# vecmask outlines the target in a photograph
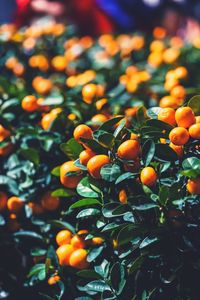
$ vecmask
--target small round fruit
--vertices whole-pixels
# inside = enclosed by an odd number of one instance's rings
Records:
[[[179,127],[189,128],[192,125],[196,123],[195,115],[194,114],[193,110],[189,107],[181,107],[177,109],[175,115],[176,122]]]
[[[101,177],[100,172],[102,167],[105,165],[110,163],[110,160],[108,156],[106,155],[96,155],[90,159],[87,164],[87,168],[89,173],[93,178],[100,179]]]
[[[170,141],[169,147],[170,147],[177,153],[178,157],[182,157],[183,155],[183,148],[184,147],[175,145],[171,142]]]
[[[88,139],[92,139],[92,133],[93,133],[91,128],[88,126],[84,124],[80,124],[80,125],[76,127],[73,134],[76,141],[80,143],[81,143],[81,140],[79,139],[83,138]]]
[[[82,164],[86,166],[89,160],[96,155],[91,149],[87,149],[83,151],[82,151],[79,156],[80,162]]]
[[[188,179],[188,181],[186,187],[189,193],[192,194],[198,194],[199,196],[200,192],[200,177],[198,177],[194,179]]]
[[[57,197],[52,196],[51,193],[52,192],[47,192],[42,198],[41,203],[43,208],[49,211],[53,211],[57,209],[58,209],[58,208],[60,204],[60,199]]]
[[[171,141],[174,145],[179,146],[185,145],[188,141],[190,137],[189,133],[186,128],[180,127],[175,127],[175,128],[171,130],[169,135],[170,143]]]
[[[71,255],[69,261],[70,266],[78,269],[85,269],[89,267],[89,263],[87,261],[87,251],[84,249],[78,249],[74,251]]]
[[[69,260],[71,255],[74,251],[74,249],[72,245],[68,244],[66,245],[62,245],[56,250],[56,254],[57,254],[60,265],[63,266],[69,265]]]
[[[68,188],[76,188],[78,184],[82,178],[81,174],[79,174],[81,175],[77,174],[73,176],[67,176],[67,173],[72,172],[79,172],[81,173],[81,169],[75,166],[73,161],[68,161],[61,165],[60,170],[60,180],[63,185]]]
[[[120,159],[132,160],[136,159],[138,156],[140,152],[140,145],[138,141],[136,140],[128,140],[124,142],[119,146],[119,147],[117,151],[118,157],[122,158]]]
[[[56,236],[56,241],[59,246],[67,244],[71,244],[70,243],[72,237],[72,233],[68,230],[61,230],[61,232],[60,230]]]
[[[33,95],[27,95],[29,96],[25,96],[23,99],[21,104],[23,109],[26,111],[31,112],[36,111],[39,107],[37,103],[37,98]]]
[[[163,108],[158,114],[158,120],[162,121],[171,125],[174,126],[176,125],[175,114],[175,110],[172,108]]]
[[[0,212],[2,212],[7,208],[7,204],[8,198],[6,193],[2,192],[0,192]]]
[[[85,240],[83,236],[80,236],[76,234],[76,235],[73,236],[71,240],[71,245],[72,245],[74,249],[85,248],[86,246]]]
[[[126,204],[127,202],[127,194],[125,190],[123,188],[121,191],[120,189],[119,196],[119,200],[122,204]]]
[[[53,285],[57,283],[57,282],[61,280],[60,276],[56,275],[53,275],[55,276],[51,276],[48,280],[48,284],[51,285]]]
[[[143,184],[150,187],[154,186],[157,180],[157,175],[154,169],[155,168],[150,167],[146,167],[144,168],[143,168],[140,175],[140,179],[142,183]]]
[[[200,123],[196,123],[189,127],[189,133],[192,138],[196,139],[200,139]]]
[[[98,246],[103,244],[104,240],[103,238],[99,237],[93,237],[92,240],[92,245]]]
[[[22,209],[24,205],[24,203],[20,198],[13,196],[14,197],[10,197],[7,202],[7,206],[9,211],[12,213],[16,214],[20,212]]]

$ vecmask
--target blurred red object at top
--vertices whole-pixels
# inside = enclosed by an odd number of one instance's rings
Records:
[[[67,14],[64,16],[64,20],[68,23],[68,18],[78,26],[81,33],[85,34],[98,35],[104,33],[110,33],[114,31],[114,24],[108,15],[99,8],[95,0],[65,0],[61,3],[66,7]],[[25,25],[30,22],[33,17],[38,13],[38,9],[36,12],[33,5],[30,5],[35,1],[29,0],[16,0],[17,6],[17,10],[15,22],[17,26]],[[49,9],[48,3],[52,5],[54,3],[59,3],[59,1],[54,1],[49,2],[48,0],[42,0],[46,3],[47,9],[46,14],[49,15]],[[59,16],[56,16],[58,21],[59,21]],[[62,19],[63,20],[63,15],[61,15]],[[45,9],[42,11],[45,12]]]

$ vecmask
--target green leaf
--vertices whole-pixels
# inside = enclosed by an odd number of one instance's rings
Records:
[[[53,94],[52,92],[52,94],[45,98],[42,103],[43,106],[54,105],[61,105],[63,103],[64,99],[62,95],[60,94]]]
[[[37,150],[33,148],[29,148],[27,149],[22,149],[20,150],[20,154],[26,159],[32,162],[36,165],[39,165],[40,161],[39,153],[38,150]]]
[[[78,270],[77,275],[83,278],[88,278],[97,279],[101,279],[102,277],[102,276],[93,270],[89,269],[85,269],[80,271],[79,272]]]
[[[88,198],[84,198],[86,199],[82,199],[76,202],[69,207],[69,209],[72,209],[86,206],[95,205],[101,205],[101,203],[96,199]]]
[[[157,119],[159,112],[163,109],[160,107],[151,107],[153,108],[149,108],[147,111],[147,115],[152,119]]]
[[[121,263],[117,262],[116,262],[111,269],[110,279],[111,281],[112,286],[115,291],[118,295],[120,295],[124,287],[126,282],[125,275],[125,269],[123,265]]]
[[[123,119],[117,127],[113,135],[114,135],[115,138],[119,137],[118,136],[121,132],[125,126],[126,122],[126,119],[124,119],[124,121]]]
[[[150,246],[155,243],[159,240],[158,237],[146,237],[141,243],[139,247],[141,249],[145,248],[146,247]]]
[[[70,224],[68,222],[57,220],[51,220],[47,222],[47,223],[52,225],[61,229],[67,229],[71,231],[73,233],[77,232],[76,231],[74,227]]]
[[[111,134],[109,133],[105,133],[101,135],[100,135],[98,139],[98,141],[102,146],[107,148],[112,149],[113,146],[115,141],[115,137]]]
[[[58,166],[54,168],[51,172],[51,174],[57,177],[61,176],[60,175],[60,166]]]
[[[156,147],[155,148],[155,144],[152,140],[148,140],[143,144],[142,151],[142,158],[145,166],[148,166],[152,160],[154,156]]]
[[[100,172],[102,179],[103,179],[109,182],[113,182],[114,181],[118,178],[121,173],[120,167],[116,164],[108,164],[102,167]]]
[[[195,114],[196,115],[200,115],[200,95],[196,95],[194,96],[189,100],[188,105],[191,109],[192,107],[192,109]]]
[[[190,169],[193,170],[199,170],[200,168],[200,159],[199,159],[195,157],[190,157],[186,159],[185,159],[182,164],[183,168],[186,170]]]
[[[115,184],[118,184],[125,180],[132,179],[136,177],[136,175],[130,172],[127,172],[119,176],[115,182]]]
[[[129,269],[129,274],[132,274],[133,273],[140,268],[145,259],[145,257],[143,256],[139,256],[138,258],[134,260]]]
[[[92,198],[98,198],[99,194],[92,189],[90,185],[90,183],[88,177],[86,177],[82,179],[79,183],[77,187],[77,192],[80,196]]]
[[[76,195],[76,194],[73,190],[62,188],[60,188],[56,190],[51,193],[52,196],[57,197],[70,197]]]
[[[34,256],[44,256],[45,255],[47,251],[44,249],[39,248],[35,248],[31,250],[31,255]]]
[[[160,144],[156,144],[156,149],[155,156],[161,160],[166,161],[175,161],[179,158],[178,157],[175,151],[170,147],[166,144],[162,144],[158,143]]]
[[[45,270],[45,264],[35,264],[37,265],[33,266],[27,276],[29,278],[40,273],[40,271]]]
[[[104,246],[99,246],[101,247],[96,247],[91,250],[88,254],[87,259],[88,262],[92,262],[93,261],[100,255],[104,248]]]
[[[93,281],[87,284],[85,287],[86,290],[96,292],[101,292],[101,293],[105,291],[106,290],[110,290],[110,287],[102,280],[96,280],[94,281]]]
[[[100,210],[92,208],[88,208],[90,209],[85,209],[80,212],[77,214],[77,218],[86,218],[91,217],[95,215],[95,216],[100,214]]]
[[[60,148],[69,158],[70,159],[74,160],[79,158],[79,154],[82,152],[83,148],[74,138],[72,138],[66,143],[64,143],[60,145]]]
[[[36,239],[42,241],[43,241],[43,239],[42,235],[39,234],[33,231],[28,231],[22,230],[17,232],[16,231],[13,235],[15,236],[13,237],[20,238],[25,238]]]
[[[99,130],[110,131],[111,128],[121,120],[125,117],[123,116],[117,116],[119,117],[115,117],[103,123],[101,127],[100,126]]]

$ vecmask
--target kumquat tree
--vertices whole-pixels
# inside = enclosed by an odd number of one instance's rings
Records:
[[[51,26],[33,26],[17,29],[12,25],[0,26],[0,223],[0,299],[95,300],[123,299],[134,300],[200,300],[200,77],[200,38],[190,43],[178,37],[167,37],[163,28],[155,28],[151,36],[139,33],[115,35],[103,34],[96,38],[79,35],[73,26],[56,23]]]

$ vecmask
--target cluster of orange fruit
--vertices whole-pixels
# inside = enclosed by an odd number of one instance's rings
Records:
[[[89,233],[88,230],[80,230],[75,234],[73,235],[71,231],[70,231],[66,229],[58,232],[56,236],[56,242],[59,247],[57,248],[56,252],[59,260],[59,264],[62,266],[70,266],[79,269],[86,269],[90,266],[87,260],[87,256],[88,252],[86,249],[87,247],[92,246],[100,245],[105,241],[100,237],[93,237],[92,239],[88,240],[85,239],[86,235]]]
[[[0,194],[0,213],[8,213],[8,229],[12,231],[15,231],[21,228],[21,225],[18,219],[18,215],[22,212],[23,209],[26,204],[27,203],[18,197],[16,196],[7,197],[9,196],[6,193],[1,191]],[[28,206],[32,211],[34,215],[39,215],[45,212],[45,211],[49,211],[49,212],[57,210],[60,204],[60,199],[57,197],[52,196],[50,192],[46,192],[42,197],[40,202],[35,202],[29,201]]]
[[[172,108],[162,108],[158,114],[158,120],[162,121],[169,124],[174,127],[169,134],[169,146],[176,152],[179,157],[183,156],[184,146],[191,138],[196,139],[200,139],[200,127],[199,116],[195,117],[193,110],[189,107],[181,107],[176,110]],[[81,164],[87,167],[87,171],[93,178],[98,179],[102,178],[100,172],[102,167],[112,162],[109,156],[104,154],[97,154],[84,143],[81,139],[93,139],[93,132],[91,128],[85,124],[81,124],[76,127],[74,131],[74,137],[76,141],[83,145],[86,148],[80,153],[79,158]],[[121,143],[117,150],[117,158],[122,160],[135,162],[131,165],[124,163],[124,168],[126,171],[137,172],[140,170],[140,155],[141,149],[138,135],[133,133],[132,133],[128,139]],[[82,178],[82,171],[79,167],[75,166],[73,161],[67,161],[60,167],[60,180],[63,185],[68,188],[75,188]],[[141,183],[150,187],[156,184],[157,179],[157,175],[153,167],[147,166],[140,171],[140,181]],[[190,193],[199,194],[199,189],[198,184],[200,179],[190,179],[188,182],[187,189]],[[70,172],[75,172],[76,176],[66,176]],[[190,187],[196,183],[196,189]],[[162,140],[161,143],[167,143],[167,140]],[[122,192],[121,198],[123,199],[124,195]],[[126,200],[122,200],[123,203]]]

